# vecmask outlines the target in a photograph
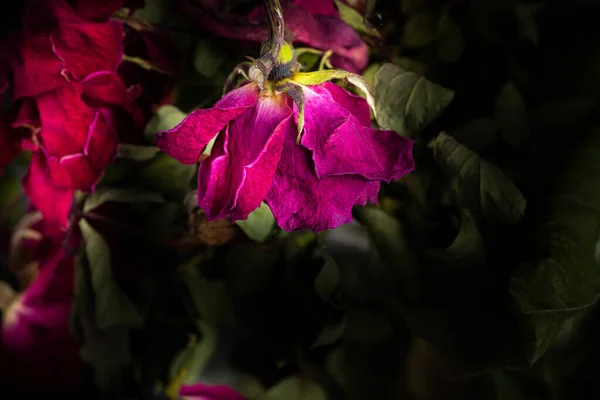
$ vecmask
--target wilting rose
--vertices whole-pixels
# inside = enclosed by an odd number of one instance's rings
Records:
[[[411,156],[412,142],[393,131],[384,131],[371,128],[369,109],[366,101],[334,84],[326,82],[318,85],[301,87],[306,98],[304,131],[300,144],[296,145],[298,111],[289,95],[268,89],[260,91],[254,82],[229,93],[210,109],[193,111],[177,128],[157,134],[157,145],[166,152],[183,163],[196,163],[204,147],[215,135],[219,135],[213,147],[210,157],[200,164],[198,186],[198,204],[206,213],[209,220],[230,217],[234,220],[245,219],[264,200],[270,207],[280,227],[289,231],[306,228],[316,231],[330,229],[351,221],[351,207],[356,204],[364,205],[367,200],[375,203],[381,181],[391,181],[399,178],[414,168]]]
[[[19,251],[11,253],[11,266],[24,286],[21,291],[4,310],[0,340],[0,375],[5,383],[18,393],[27,392],[48,393],[54,391],[66,391],[77,390],[83,375],[83,365],[80,359],[78,345],[69,328],[71,305],[74,293],[74,262],[73,251],[80,245],[80,236],[76,230],[67,235],[59,226],[47,223],[34,213],[32,225],[16,231],[15,235],[20,235],[25,239],[17,239],[14,244]]]
[[[353,72],[360,72],[366,67],[368,60],[368,47],[354,30],[340,19],[339,14],[332,0],[281,0],[286,27],[292,32],[294,42],[325,51],[332,50],[333,54],[331,60],[333,65],[342,69]],[[260,43],[266,38],[269,28],[265,20],[265,15],[262,3],[248,13],[243,15],[233,14],[221,11],[222,0],[182,0],[182,10],[193,18],[197,26],[227,38]]]

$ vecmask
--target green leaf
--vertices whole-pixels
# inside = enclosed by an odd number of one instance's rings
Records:
[[[536,3],[527,3],[519,2],[514,4],[514,8],[519,24],[519,32],[521,36],[533,44],[538,46],[539,40],[539,31],[537,19],[538,15],[544,8],[546,4],[542,2]]]
[[[220,69],[224,61],[223,53],[218,51],[215,47],[214,41],[202,38],[197,41],[194,56],[193,64],[196,71],[202,75],[209,78],[215,77],[220,71]]]
[[[327,394],[319,385],[314,382],[293,376],[280,382],[271,388],[265,393],[259,397],[259,400],[327,400]]]
[[[479,230],[476,219],[472,213],[468,210],[461,210],[460,226],[458,234],[453,243],[446,249],[446,253],[456,260],[466,265],[482,265],[485,261],[485,250],[484,243]]]
[[[416,272],[416,258],[415,254],[406,238],[404,227],[400,223],[399,221],[387,214],[379,208],[367,206],[367,207],[355,207],[355,218],[366,228],[372,243],[377,251],[373,253],[373,263],[385,265],[402,284],[407,296],[413,296],[420,290],[420,286]]]
[[[210,280],[201,276],[195,261],[193,260],[179,267],[179,273],[182,281],[187,288],[193,304],[200,316],[201,320],[216,328],[222,326],[230,326],[233,322],[233,312],[229,293],[224,281],[216,280]]]
[[[461,57],[465,50],[465,39],[461,30],[457,24],[452,19],[448,11],[444,11],[441,15],[438,21],[437,30],[437,54],[440,61],[448,63],[454,63]]]
[[[360,33],[376,37],[380,37],[379,33],[368,25],[365,21],[365,18],[357,10],[343,2],[339,0],[334,0],[337,7],[340,15],[340,19],[355,30]]]
[[[113,276],[110,258],[110,250],[107,244],[100,234],[93,229],[86,220],[82,219],[79,224],[85,243],[84,247],[86,256],[90,267],[92,286],[95,294],[96,316],[96,320],[98,328],[105,330],[112,327],[125,327],[138,328],[143,325],[144,318],[124,292],[119,287]]]
[[[338,305],[331,300],[332,295],[339,290],[340,284],[340,270],[332,256],[329,255],[321,249],[316,249],[314,256],[317,257],[323,258],[323,265],[315,280],[315,290],[323,300],[334,306]]]
[[[346,330],[344,334],[344,341],[359,342],[363,343],[370,342],[377,342],[387,340],[393,338],[394,334],[394,330],[389,317],[386,313],[380,310],[369,309],[362,307],[353,307],[348,310],[346,315],[347,321],[346,326]]]
[[[537,229],[535,249],[539,249],[539,261],[526,264],[519,268],[512,280],[510,290],[521,311],[527,329],[534,337],[530,361],[534,362],[545,353],[549,346],[554,343],[572,329],[580,317],[585,317],[597,300],[600,289],[600,279],[596,257],[597,245],[600,229],[600,129],[595,129],[570,158],[570,163],[556,179],[553,192],[546,197],[549,207],[548,212],[541,216]]]
[[[82,360],[92,366],[95,384],[102,390],[108,392],[120,386],[122,375],[123,367],[131,363],[132,359],[129,344],[129,329],[121,326],[115,326],[104,330],[99,328],[97,323],[94,291],[92,285],[89,264],[85,256],[81,256],[77,258],[75,274],[75,294],[71,316],[71,324],[78,339],[83,343],[80,351]]]
[[[204,371],[209,362],[215,353],[218,341],[218,332],[214,327],[203,321],[197,321],[197,325],[202,333],[202,337],[200,341],[195,340],[179,353],[175,357],[170,367],[170,383],[166,391],[170,398],[178,398],[179,390],[181,386],[195,384]]]
[[[249,238],[257,242],[264,242],[271,234],[275,225],[275,219],[270,209],[266,203],[262,202],[260,206],[250,214],[246,220],[237,220],[235,222]]]
[[[196,175],[197,170],[196,165],[183,164],[163,153],[160,153],[150,161],[144,164],[139,167],[140,178],[144,181],[146,186],[171,198],[182,199],[190,190],[191,179]]]
[[[401,3],[401,12],[406,15],[413,15],[417,13],[421,12],[427,9],[430,5],[430,0],[403,0]]]
[[[90,212],[106,202],[135,203],[139,203],[143,202],[148,203],[164,203],[165,199],[160,194],[151,192],[146,192],[135,189],[105,188],[100,188],[87,197],[83,207],[83,212]]]
[[[345,332],[347,323],[347,318],[344,317],[339,323],[334,324],[330,324],[323,326],[317,338],[310,347],[315,348],[323,346],[327,346],[332,344],[339,340]]]
[[[529,137],[529,131],[527,127],[528,119],[528,114],[526,105],[524,100],[514,83],[509,80],[501,89],[496,99],[494,113],[494,118],[499,126],[503,136],[513,147],[520,147]]]
[[[121,143],[119,143],[117,157],[122,158],[130,159],[136,161],[145,161],[149,160],[153,158],[160,153],[160,148],[153,146],[143,146]]]
[[[454,92],[427,80],[413,72],[407,71],[393,64],[385,63],[375,76],[374,94],[377,99],[377,121],[382,128],[394,130],[407,137],[414,137],[438,117],[443,109],[454,99]]]
[[[478,227],[476,217],[468,210],[461,210],[459,231],[457,236],[451,245],[444,250],[431,250],[430,254],[440,259],[447,261],[457,268],[462,269],[473,267],[481,266],[485,264],[485,246]]]
[[[521,220],[524,214],[526,206],[526,201],[519,189],[494,165],[480,158],[479,155],[457,142],[454,138],[443,132],[434,140],[433,149],[435,162],[444,172],[446,179],[446,184],[441,203],[468,209],[476,215],[482,215],[494,218],[509,223],[515,223]]]
[[[381,64],[377,63],[375,63],[370,65],[363,71],[362,75],[366,83],[369,87],[374,87],[375,79],[375,75],[381,66]]]
[[[427,69],[426,65],[414,59],[408,57],[404,57],[400,56],[401,57],[395,57],[391,59],[392,63],[407,71],[415,73],[419,75],[424,75]],[[371,86],[374,87],[374,78]]]
[[[424,11],[412,16],[404,26],[402,38],[402,45],[411,48],[416,48],[423,47],[434,42],[437,37],[437,17],[435,12]]]
[[[183,120],[188,114],[183,112],[175,106],[171,105],[162,105],[156,112],[145,127],[144,135],[149,142],[154,143],[155,141],[154,135],[159,132],[172,129],[173,128],[183,121]]]

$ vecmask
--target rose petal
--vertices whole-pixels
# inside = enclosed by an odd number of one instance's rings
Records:
[[[73,80],[81,80],[98,71],[115,71],[122,59],[123,51],[123,28],[121,23],[117,21],[97,23],[84,20],[76,16],[71,8],[65,1],[47,0],[29,8],[24,17],[24,30],[18,44],[13,45],[12,52],[15,56],[14,66],[15,98],[29,97],[55,89]]]
[[[117,151],[118,141],[115,133],[109,122],[106,118],[110,111],[106,111],[96,110],[94,118],[88,129],[88,136],[84,152],[89,159],[90,165],[98,171],[102,171],[113,161]]]
[[[158,133],[156,139],[157,146],[170,156],[186,164],[196,163],[208,142],[232,120],[236,118],[247,109],[255,105],[258,97],[258,90],[255,84],[248,84],[227,94],[210,109],[195,110],[173,129]]]
[[[356,117],[335,102],[329,91],[319,86],[305,87],[305,126],[301,144],[308,149],[312,150],[316,174],[320,177],[339,175],[358,174],[369,180],[393,181],[399,178],[414,169],[414,163],[412,157],[412,141],[399,135],[393,131],[378,130],[363,126]]]
[[[353,94],[336,84],[329,82],[324,82],[320,86],[328,91],[336,103],[344,108],[357,118],[362,125],[370,128],[372,126],[370,110],[368,103],[363,97]]]
[[[131,102],[131,97],[123,82],[117,73],[112,71],[101,71],[90,74],[83,82],[84,94],[86,101],[90,106],[97,107],[104,107],[114,105],[127,107]]]
[[[117,11],[123,6],[124,0],[77,0],[75,3],[74,8],[77,15],[85,19],[97,21],[103,21],[107,20]]]
[[[212,386],[201,384],[194,384],[196,385],[182,386],[179,394],[195,400],[246,400],[246,398],[227,386]]]
[[[33,153],[31,163],[28,171],[23,181],[24,192],[28,197],[33,205],[41,212],[45,220],[51,223],[59,224],[61,226],[66,226],[68,217],[71,207],[74,190],[56,187],[47,172],[47,162],[43,152],[38,151]]]
[[[280,158],[285,135],[295,129],[291,119],[291,110],[285,102],[286,98],[282,96],[259,98],[254,108],[248,110],[231,122],[225,132],[224,138],[218,138],[213,149],[213,153],[201,163],[199,174],[198,197],[198,204],[205,212],[209,220],[230,216],[233,220],[246,219],[250,212],[257,208],[266,196]]]
[[[273,179],[273,183],[265,200],[271,209],[279,226],[286,231],[292,231],[300,229],[310,229],[316,232],[333,228],[352,221],[351,211],[354,204],[364,204],[365,199],[373,197],[375,185],[358,176],[338,176],[326,177],[319,179],[315,173],[310,151],[296,144],[296,132],[291,132],[287,137],[277,171]]]
[[[122,24],[116,20],[103,23],[93,23],[78,19],[71,21],[60,21],[56,32],[52,37],[56,55],[62,60],[68,73],[78,80],[82,80],[91,74],[98,71],[116,71],[117,66],[121,63],[123,54],[123,40],[124,34]]]
[[[369,202],[375,205],[377,204],[378,196],[380,190],[380,186],[381,186],[379,181],[371,181],[364,186],[363,191],[358,197],[355,204],[356,205],[364,206],[368,202]]]
[[[37,96],[37,103],[42,127],[40,135],[44,147],[50,155],[59,157],[81,153],[85,147],[88,134],[88,128],[94,117],[94,111],[88,107],[82,99],[82,88],[80,84],[75,82],[48,93]]]
[[[37,36],[24,33],[18,46],[18,52],[15,57],[13,74],[14,87],[13,92],[15,99],[20,99],[24,97],[29,97],[56,89],[67,82],[65,78],[61,73],[63,66],[63,62],[54,54],[52,43],[49,36]]]

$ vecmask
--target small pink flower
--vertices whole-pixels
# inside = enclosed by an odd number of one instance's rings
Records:
[[[218,385],[212,386],[201,384],[194,384],[196,385],[184,386],[180,389],[180,394],[184,399],[195,400],[246,400],[246,398],[227,386]]]

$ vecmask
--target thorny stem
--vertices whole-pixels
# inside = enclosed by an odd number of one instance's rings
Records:
[[[264,0],[264,3],[267,16],[267,20],[269,27],[269,35],[267,39],[263,44],[261,51],[261,57],[267,54],[271,54],[275,60],[276,59],[281,49],[284,39],[285,33],[283,15],[281,5],[279,0]]]

